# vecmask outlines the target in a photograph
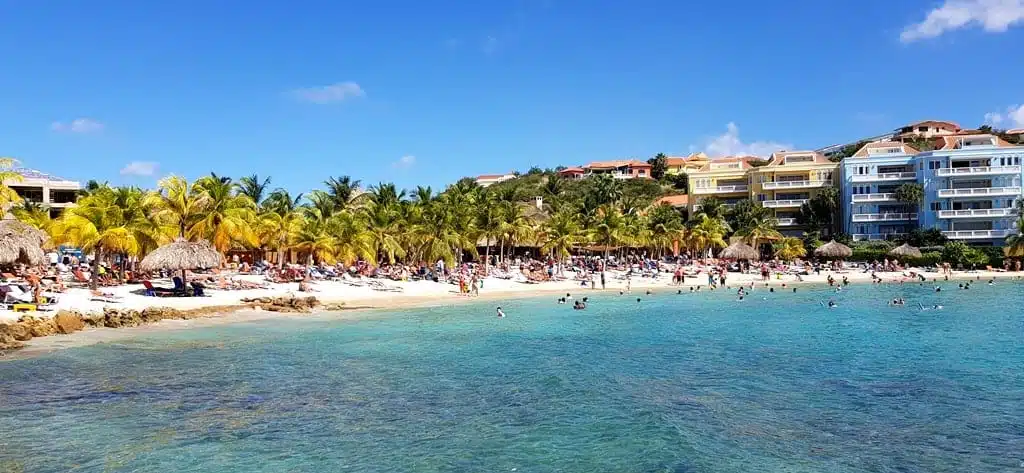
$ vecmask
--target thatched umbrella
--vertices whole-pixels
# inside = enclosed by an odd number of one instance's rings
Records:
[[[208,241],[191,242],[180,238],[172,243],[160,247],[149,254],[141,261],[140,268],[144,271],[151,271],[161,269],[182,270],[182,283],[186,282],[186,270],[214,268],[220,265],[221,255]]]
[[[815,256],[834,259],[841,259],[849,257],[852,255],[852,249],[847,246],[833,240],[817,248],[814,251]]]
[[[895,248],[889,252],[889,255],[899,257],[911,257],[918,258],[922,257],[922,252],[916,247],[911,246],[905,242],[904,244],[900,246]]]
[[[38,245],[41,246],[49,240],[48,235],[43,231],[25,223],[15,219],[4,219],[0,221],[0,235],[14,234],[18,236],[26,238],[32,241],[38,241]]]
[[[14,232],[6,231],[0,231],[0,264],[25,263],[31,265],[38,265],[43,263],[46,258],[45,253],[35,238]]]
[[[754,248],[742,242],[736,242],[723,249],[718,256],[725,259],[746,260],[757,260],[760,256],[758,251]]]

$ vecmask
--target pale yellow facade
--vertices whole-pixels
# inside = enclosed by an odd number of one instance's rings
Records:
[[[752,200],[773,211],[774,216],[778,221],[778,229],[785,234],[798,235],[805,229],[796,222],[802,205],[826,189],[837,188],[839,184],[839,163],[833,163],[819,153],[811,151],[795,151],[774,153],[766,166],[752,168],[749,172],[749,192]]]
[[[685,157],[670,157],[667,159],[666,174],[671,175],[688,174],[692,172],[698,171],[710,162],[710,158],[702,152],[698,152]]]
[[[701,201],[709,197],[714,197],[722,201],[728,206],[733,205],[740,200],[750,198],[748,172],[751,168],[749,162],[751,158],[723,158],[708,161],[699,169],[687,172],[689,179],[689,193],[691,197],[689,203],[689,211],[692,216],[700,209]]]

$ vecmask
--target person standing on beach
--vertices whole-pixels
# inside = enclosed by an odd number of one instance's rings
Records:
[[[600,280],[602,288],[603,291],[606,287],[606,284],[605,273],[602,269],[600,276]]]

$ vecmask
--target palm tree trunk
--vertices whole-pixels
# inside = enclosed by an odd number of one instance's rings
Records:
[[[92,266],[92,273],[90,279],[90,289],[95,290],[98,288],[98,284],[99,280],[98,276],[98,271],[100,263],[101,252],[98,248],[94,250],[94,256]]]
[[[485,270],[489,269],[489,261],[490,249],[489,240],[485,241],[486,246],[485,249]]]

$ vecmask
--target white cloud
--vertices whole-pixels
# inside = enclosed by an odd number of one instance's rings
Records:
[[[793,145],[771,141],[756,141],[749,143],[745,143],[740,139],[738,126],[735,123],[731,122],[727,124],[727,130],[725,134],[710,139],[704,148],[704,152],[713,158],[727,156],[756,156],[765,157],[776,151],[793,149]]]
[[[396,161],[392,163],[391,167],[397,169],[406,169],[410,168],[415,165],[416,161],[416,157],[412,155],[403,156]]]
[[[1015,128],[1024,128],[1024,105],[1014,105],[1007,108],[1005,112],[992,112],[984,114],[984,119],[985,123],[994,126],[1004,127],[1012,129]]]
[[[95,120],[88,118],[79,118],[67,123],[56,121],[51,124],[51,130],[57,132],[66,132],[84,134],[93,133],[97,133],[103,130],[104,126],[103,124]]]
[[[984,31],[992,33],[1005,32],[1010,26],[1024,21],[1024,0],[946,0],[941,6],[928,12],[925,18],[922,22],[906,26],[900,36],[900,40],[905,43],[937,37],[948,31],[974,26],[980,26]]]
[[[121,175],[144,176],[153,176],[156,172],[159,166],[158,162],[146,161],[134,161],[129,163],[119,171]]]
[[[357,83],[349,81],[350,82],[341,82],[325,86],[302,88],[293,90],[292,93],[297,99],[308,102],[319,104],[325,104],[339,102],[352,98],[361,97],[366,96],[365,92]]]

